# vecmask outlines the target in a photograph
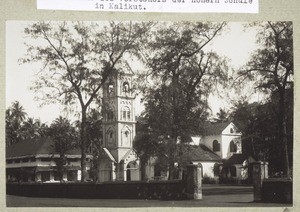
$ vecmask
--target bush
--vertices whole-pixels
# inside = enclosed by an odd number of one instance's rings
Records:
[[[205,184],[218,184],[219,182],[219,178],[213,178],[205,176],[202,178],[202,183]]]
[[[229,177],[221,177],[219,181],[221,184],[241,184],[241,180],[237,178]]]

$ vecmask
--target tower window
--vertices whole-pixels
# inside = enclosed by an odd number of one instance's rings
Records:
[[[128,82],[124,82],[122,87],[122,91],[125,93],[129,92],[129,83]]]
[[[127,111],[127,120],[130,120],[130,111]]]
[[[129,107],[123,107],[122,110],[122,120],[128,120],[128,122],[131,118],[130,110]]]
[[[108,111],[107,116],[108,120],[113,120],[114,115],[113,111]]]
[[[131,135],[130,137],[131,132],[129,128],[127,127],[129,126],[125,126],[121,131],[122,136],[121,137],[121,145],[126,146],[130,146],[131,144]]]
[[[111,146],[113,146],[115,143],[114,144],[115,140],[115,132],[111,129],[110,128],[107,132],[107,138],[106,145]]]

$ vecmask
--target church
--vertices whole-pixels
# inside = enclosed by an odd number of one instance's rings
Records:
[[[103,87],[103,112],[102,129],[103,133],[102,148],[99,155],[99,161],[97,169],[97,178],[99,182],[116,181],[136,181],[141,180],[141,166],[139,158],[136,152],[133,148],[133,141],[136,135],[135,104],[135,97],[133,93],[133,78],[134,74],[128,67],[127,72],[114,75],[109,78]],[[194,135],[190,137],[192,141],[183,151],[182,157],[190,163],[199,165],[202,169],[202,178],[219,179],[222,174],[230,178],[239,179],[246,179],[248,175],[247,170],[250,163],[255,159],[242,154],[241,135],[235,125],[229,121],[225,123],[213,124],[209,123],[205,126],[203,135]],[[6,173],[8,181],[22,181],[55,182],[59,181],[55,160],[59,157],[53,148],[53,141],[48,138],[41,138],[37,141],[25,141],[11,146],[6,149]],[[68,161],[63,177],[65,181],[79,181],[81,176],[80,160],[81,156],[79,148],[66,153],[66,157]],[[168,180],[168,170],[160,170],[157,158],[152,156],[144,168],[145,180]],[[87,172],[89,173],[91,169],[91,162],[94,156],[87,154]],[[182,179],[184,175],[184,169],[181,169],[177,179]],[[175,166],[179,164],[176,162]]]
[[[124,73],[112,76],[104,86],[103,91],[103,148],[100,157],[98,179],[100,182],[109,181],[130,181],[141,180],[141,174],[139,157],[133,148],[133,141],[136,134],[135,125],[136,124],[134,103],[135,99],[132,90],[132,82],[134,74],[131,70]],[[202,168],[202,177],[213,178],[218,178],[222,172],[225,164],[228,169],[225,174],[230,177],[242,179],[247,177],[247,165],[249,158],[242,154],[241,135],[235,125],[229,121],[225,123],[213,124],[209,123],[204,127],[205,131],[203,135],[194,135],[190,137],[192,141],[190,144],[191,148],[187,148],[183,156],[193,164],[199,164]],[[145,177],[149,180],[168,180],[168,172],[164,170],[159,170],[156,168],[157,158],[154,157],[149,159],[145,167]],[[252,157],[250,162],[255,161]],[[182,178],[182,172],[179,177]]]

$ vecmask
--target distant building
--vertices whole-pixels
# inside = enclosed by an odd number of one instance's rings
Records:
[[[53,141],[49,138],[40,138],[38,139],[27,140],[13,145],[6,148],[6,177],[8,182],[59,182],[60,180],[56,162],[60,156],[58,152],[55,149],[55,145]],[[65,166],[65,170],[63,174],[63,181],[76,181],[81,179],[81,172],[80,168],[81,152],[78,148],[67,152],[65,156],[67,163]],[[89,171],[90,167],[91,155],[87,155],[87,170]]]

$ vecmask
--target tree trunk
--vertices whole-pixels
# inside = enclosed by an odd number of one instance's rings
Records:
[[[174,164],[175,162],[176,146],[177,145],[176,142],[177,139],[175,138],[171,140],[171,144],[169,146],[170,150],[168,151],[170,151],[169,156],[169,165],[168,163],[169,171],[169,175],[168,180],[173,180],[175,176],[175,168]]]
[[[87,139],[86,133],[87,135],[86,128],[86,108],[82,108],[82,112],[81,127],[81,131],[80,135],[81,139],[81,182],[85,182],[86,180],[87,173],[86,168],[86,137]]]
[[[282,142],[283,158],[283,172],[286,177],[290,177],[289,162],[288,152],[287,139],[286,120],[285,100],[285,89],[283,88],[279,90],[279,111],[278,116],[279,126],[279,141]]]
[[[147,159],[144,159],[142,156],[140,159],[140,164],[141,176],[141,180],[146,180],[145,177],[146,177],[145,168],[146,166],[145,165],[147,161]]]

